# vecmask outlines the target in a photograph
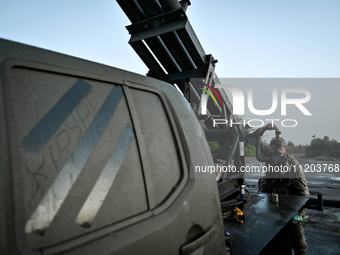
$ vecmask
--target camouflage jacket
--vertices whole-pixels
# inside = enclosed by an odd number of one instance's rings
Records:
[[[301,196],[310,196],[309,191],[304,173],[299,163],[295,158],[295,157],[287,153],[283,156],[286,156],[285,171],[288,171],[275,176],[269,172],[266,173],[266,177],[259,181],[259,191],[262,192],[271,193],[273,192],[281,194],[285,194]],[[270,156],[270,149],[268,145],[261,146],[262,151],[266,156]],[[271,165],[267,164],[266,166],[268,167]]]

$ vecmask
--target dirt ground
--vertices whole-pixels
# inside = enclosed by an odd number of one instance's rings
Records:
[[[305,231],[308,247],[307,255],[333,255],[340,254],[340,208],[324,207],[323,211],[308,209],[306,215],[311,216],[311,221],[309,225],[305,227]],[[293,154],[306,171],[305,173],[311,197],[316,198],[318,193],[322,193],[324,199],[336,200],[340,201],[340,173],[333,170],[332,172],[327,171],[323,173],[323,168],[324,166],[328,168],[328,165],[335,166],[336,164],[340,165],[340,160],[332,160],[326,161],[309,158],[305,158],[303,154]],[[247,183],[252,191],[257,191],[257,180],[264,175],[257,173],[247,173],[245,176]],[[260,166],[261,163],[257,161],[255,157],[246,157],[246,165]],[[321,164],[321,173],[312,170],[313,167],[320,167]]]

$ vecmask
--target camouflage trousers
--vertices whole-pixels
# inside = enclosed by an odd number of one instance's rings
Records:
[[[293,249],[296,255],[302,255],[306,253],[307,247],[304,231],[304,229],[301,223],[294,224],[291,219],[280,231],[269,243],[262,251],[260,254],[263,255],[273,255],[271,254],[280,255],[291,255]],[[258,184],[259,188],[259,192],[270,193],[274,192],[285,195],[289,194],[288,190],[284,182],[275,183],[275,181],[268,179],[260,179]],[[301,209],[299,212],[304,214],[305,209]]]
[[[292,221],[289,221],[280,231],[269,243],[262,251],[260,254],[263,255],[271,254],[280,255],[291,255],[293,249],[295,255],[303,255],[306,253],[307,247],[306,241],[304,233],[304,229],[301,223],[294,224]]]

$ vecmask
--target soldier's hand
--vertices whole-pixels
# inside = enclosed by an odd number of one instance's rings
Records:
[[[269,123],[268,124],[258,129],[253,133],[255,133],[261,136],[263,135],[265,131],[270,130],[278,130],[277,126],[275,124]]]
[[[278,130],[277,126],[275,124],[269,123],[265,126],[266,131],[267,130]]]

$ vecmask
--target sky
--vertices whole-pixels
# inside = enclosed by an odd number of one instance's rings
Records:
[[[340,78],[340,1],[336,0],[293,0],[191,0],[191,4],[188,8],[187,15],[206,53],[211,54],[217,59],[216,74],[221,78]],[[148,69],[128,44],[130,36],[125,28],[130,22],[115,0],[92,1],[88,0],[29,0],[0,0],[0,38],[11,40],[74,56],[145,75]],[[309,90],[313,96],[306,106],[313,115],[306,119],[293,111],[289,117],[299,120],[299,129],[291,129],[286,132],[288,139],[297,144],[308,144],[314,134],[320,137],[327,136],[340,142],[340,133],[338,129],[340,122],[338,111],[340,104],[338,100],[339,90],[339,79],[316,79],[313,83],[295,85]],[[254,103],[264,101],[270,104],[270,86],[268,87],[254,87]],[[246,92],[247,83],[242,89]],[[254,118],[248,114],[245,118]]]
[[[259,125],[270,123],[274,123],[282,133],[281,135],[287,142],[290,141],[297,145],[304,145],[309,144],[313,136],[323,138],[325,135],[340,142],[339,125],[339,115],[340,103],[339,98],[340,78],[221,78],[221,83],[235,86],[241,89],[244,97],[244,115],[240,115],[253,129],[257,129]],[[267,115],[254,114],[250,109],[249,104],[250,98],[252,98],[252,105],[257,110],[265,111],[272,108],[274,112]],[[268,144],[275,135],[275,131],[267,131],[263,138]],[[234,99],[229,89],[225,89],[229,98],[235,103]],[[307,102],[302,103],[302,109],[297,107],[298,100],[302,100]],[[291,102],[287,102],[282,106],[286,99],[291,99]],[[277,89],[277,95],[273,94],[273,89]],[[252,91],[252,97],[248,91],[250,88]],[[310,93],[311,97],[308,101],[308,93]],[[285,90],[290,92],[284,95]],[[297,88],[302,91],[296,92]]]

